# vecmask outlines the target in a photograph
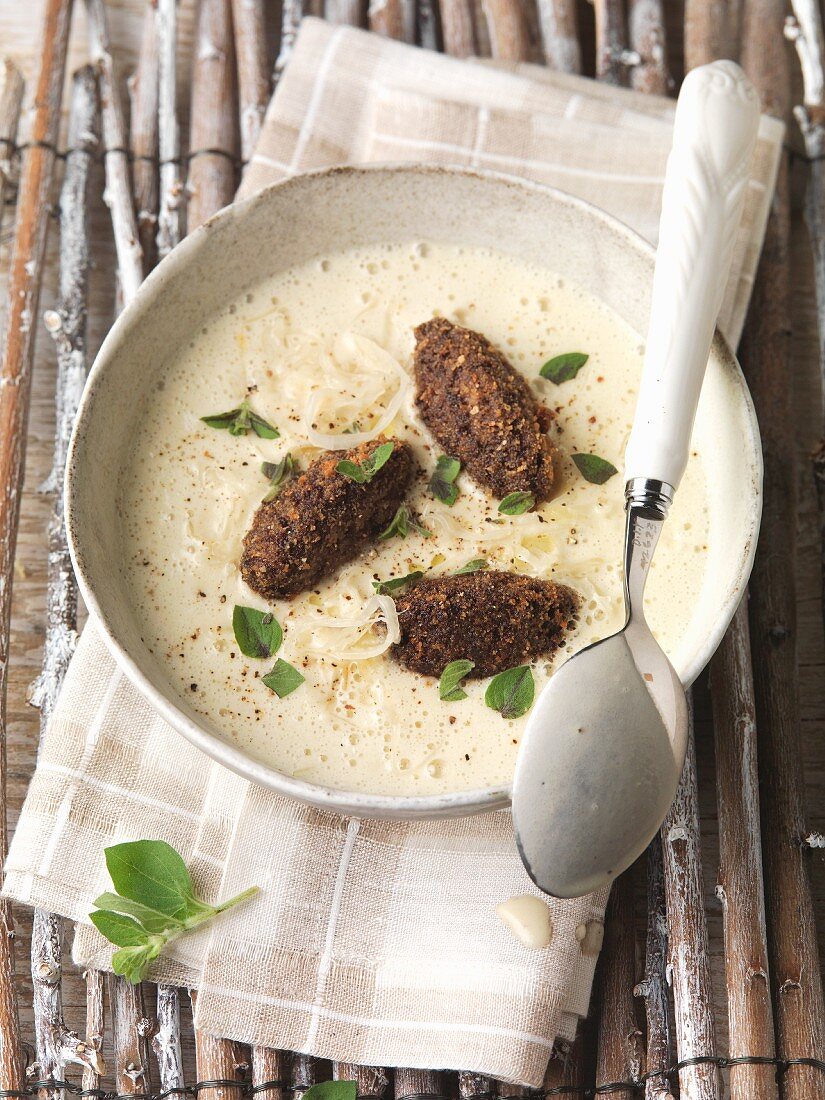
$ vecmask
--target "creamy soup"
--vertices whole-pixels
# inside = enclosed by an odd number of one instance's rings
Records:
[[[620,471],[602,485],[588,483],[568,456],[575,453],[597,454],[621,470],[642,360],[640,337],[602,303],[556,274],[491,251],[415,242],[336,254],[277,276],[228,306],[164,363],[143,414],[119,493],[125,563],[146,642],[181,695],[232,743],[284,773],[341,789],[409,795],[468,789],[509,782],[526,717],[508,720],[484,704],[487,681],[466,681],[463,701],[440,702],[437,681],[402,669],[388,652],[395,606],[391,596],[375,594],[374,583],[420,570],[431,576],[452,572],[471,560],[568,584],[582,597],[579,620],[560,652],[533,665],[537,693],[567,655],[622,626],[623,479]],[[523,515],[508,516],[462,472],[457,502],[448,508],[426,486],[440,450],[416,415],[412,377],[413,328],[436,313],[482,333],[502,349],[557,419],[550,433],[560,452],[555,499]],[[422,471],[406,501],[430,537],[417,530],[375,544],[312,591],[269,605],[244,585],[238,570],[243,535],[269,486],[261,462],[277,463],[288,451],[302,469],[325,448],[344,448],[381,432],[410,442]],[[665,651],[673,655],[699,600],[707,556],[708,516],[702,455],[694,452],[653,564],[647,599],[648,618]],[[274,662],[244,658],[233,635],[232,616],[236,603],[272,612],[284,630],[278,656],[301,672],[305,682],[281,700],[262,680]],[[280,430],[277,440],[213,429],[199,419],[237,407],[248,393],[252,409]],[[571,350],[589,356],[575,378],[558,385],[539,376],[543,362]]]

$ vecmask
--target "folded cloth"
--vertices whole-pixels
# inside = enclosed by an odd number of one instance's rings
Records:
[[[53,715],[7,861],[5,894],[78,921],[73,955],[80,965],[108,968],[112,950],[87,921],[93,898],[108,885],[101,850],[112,842],[143,837],[165,838],[182,853],[204,898],[214,901],[257,883],[260,896],[172,944],[150,973],[154,979],[198,989],[196,1026],[228,1038],[355,1063],[472,1070],[531,1086],[539,1086],[555,1039],[573,1036],[577,1019],[587,1012],[595,958],[580,951],[580,926],[603,918],[606,893],[572,901],[549,901],[555,935],[549,948],[533,952],[520,945],[495,917],[495,904],[515,894],[538,893],[520,866],[508,812],[421,823],[344,819],[279,798],[213,763],[165,724],[123,676],[91,623],[84,632]],[[457,61],[354,30],[307,19],[268,112],[257,150],[245,173],[241,197],[292,173],[345,162],[413,160],[490,168],[555,184],[602,206],[654,241],[673,112],[672,103],[526,65],[505,71],[483,64]],[[764,118],[721,322],[732,343],[739,337],[760,248],[782,140],[782,125]]]

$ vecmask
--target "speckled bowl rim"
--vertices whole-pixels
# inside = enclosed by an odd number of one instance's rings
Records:
[[[96,597],[94,576],[87,570],[77,488],[84,475],[78,453],[84,436],[94,428],[96,391],[123,329],[130,325],[134,314],[147,308],[160,284],[171,277],[183,277],[209,235],[228,217],[237,219],[281,190],[306,188],[315,179],[378,173],[473,177],[522,191],[548,194],[557,202],[575,208],[634,249],[653,257],[656,251],[639,234],[602,209],[556,188],[487,170],[391,163],[327,168],[291,177],[270,185],[245,200],[224,208],[187,236],[149,275],[132,301],[113,324],[99,350],[87,379],[69,449],[65,483],[67,532],[70,552],[82,597],[117,664],[156,711],[173,728],[216,761],[244,777],[279,794],[332,813],[394,819],[422,819],[458,816],[505,808],[510,802],[511,786],[506,784],[432,795],[400,796],[349,791],[313,784],[279,772],[218,737],[183,713],[172,699],[153,684],[121,642]],[[762,495],[762,455],[758,426],[752,399],[735,356],[718,330],[714,338],[714,351],[724,370],[731,376],[746,416],[750,434],[743,441],[743,453],[749,462],[751,495],[748,530],[743,530],[736,580],[686,673],[685,684],[692,683],[713,655],[746,589],[754,557],[761,513]]]

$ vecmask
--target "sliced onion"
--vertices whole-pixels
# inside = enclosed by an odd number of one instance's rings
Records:
[[[384,595],[375,595],[368,600],[356,617],[341,617],[324,615],[322,619],[313,623],[308,647],[316,651],[341,660],[364,660],[380,655],[401,639],[401,631],[395,604],[391,597]],[[386,626],[385,636],[370,646],[360,644],[367,630],[382,620]],[[340,631],[343,636],[341,640],[330,645],[324,643],[321,634],[325,630]]]
[[[310,395],[302,416],[307,439],[316,447],[331,450],[347,449],[372,440],[384,432],[396,417],[410,388],[410,378],[401,365],[385,350],[368,338],[350,333],[345,333],[336,340],[335,352],[338,357],[358,358],[367,363],[371,358],[379,360],[383,368],[398,380],[398,387],[376,424],[369,431],[330,433],[322,433],[311,426],[318,421],[320,407],[324,397],[330,394],[334,396],[336,391],[329,388],[319,390]]]

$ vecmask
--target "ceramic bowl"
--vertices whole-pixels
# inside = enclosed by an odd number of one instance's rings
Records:
[[[557,190],[486,173],[411,166],[331,169],[287,180],[224,210],[194,232],[161,263],[111,329],[90,373],[72,442],[67,471],[67,516],[70,546],[82,593],[114,656],[132,682],[175,729],[222,764],[282,794],[338,812],[396,818],[458,815],[507,805],[507,786],[429,796],[399,797],[332,790],[288,776],[246,755],[190,706],[143,643],[121,566],[117,489],[142,401],[162,365],[213,313],[263,279],[293,265],[342,249],[379,242],[427,239],[471,246],[490,246],[557,271],[601,298],[641,334],[646,331],[654,258],[652,247],[607,214]],[[718,334],[712,349],[693,437],[715,458],[708,492],[711,521],[710,552],[705,585],[678,652],[670,655],[685,684],[692,682],[712,655],[744,591],[755,548],[761,506],[761,455],[754,411],[739,365]]]

